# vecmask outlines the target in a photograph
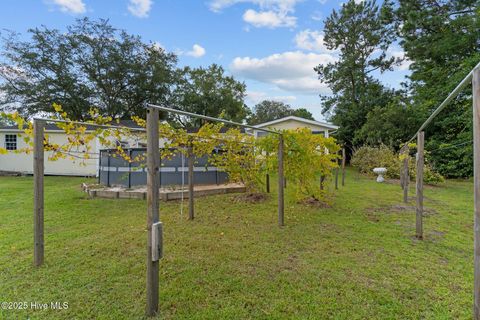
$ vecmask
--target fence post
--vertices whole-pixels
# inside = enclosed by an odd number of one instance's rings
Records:
[[[480,319],[480,68],[476,67],[473,71],[472,85],[473,103],[473,117],[474,161],[474,319],[476,320]]]
[[[269,193],[270,193],[270,178],[268,172],[266,175],[266,192]]]
[[[188,175],[189,207],[189,220],[193,220],[194,218],[194,159],[192,142],[190,141],[189,140],[188,147]]]
[[[423,182],[424,160],[424,132],[422,131],[417,134],[417,162],[416,185],[416,236],[419,240],[423,238]]]
[[[278,222],[279,226],[284,226],[284,165],[283,161],[284,153],[284,144],[283,135],[279,133],[278,161]]]
[[[33,151],[34,161],[33,165],[34,179],[34,265],[38,267],[42,265],[44,261],[44,130],[45,122],[41,120],[34,120],[33,129],[34,127],[34,146]]]
[[[345,186],[345,172],[346,156],[346,152],[344,147],[342,150],[342,186]]]
[[[400,168],[399,172],[400,180],[400,185],[402,190],[404,190],[404,169],[403,164]],[[404,154],[405,145],[400,149],[399,154],[400,155]]]
[[[147,295],[146,316],[154,316],[158,311],[159,289],[159,260],[153,261],[152,256],[153,239],[152,224],[159,222],[159,168],[160,164],[159,143],[159,133],[158,129],[159,115],[158,109],[150,107],[147,110],[147,197],[147,264],[146,291]]]
[[[409,150],[407,146],[404,151],[403,168],[403,175],[402,173],[403,181],[403,199],[404,203],[408,203],[409,179],[410,179],[409,174]]]
[[[337,157],[336,161],[337,163],[337,167],[335,169],[335,188],[337,191],[338,187],[338,183],[339,167],[338,169],[339,161]],[[338,153],[337,151],[337,155],[338,157]]]

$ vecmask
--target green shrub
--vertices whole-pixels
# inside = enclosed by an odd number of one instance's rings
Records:
[[[399,155],[385,145],[380,145],[379,147],[363,146],[356,150],[351,159],[351,165],[356,168],[362,173],[373,175],[373,169],[377,167],[385,167],[387,170],[386,177],[393,179],[400,179],[400,170],[402,166],[402,161],[399,156]],[[438,173],[434,171],[426,160],[424,170],[424,183],[431,184],[441,183],[445,181],[444,177]],[[409,171],[411,180],[415,180],[416,176],[416,164],[415,157],[410,155],[409,158]]]
[[[357,168],[361,173],[372,174],[373,176],[373,169],[377,167],[385,167],[387,170],[386,177],[396,179],[398,179],[401,165],[401,162],[399,158],[391,149],[384,145],[380,145],[379,147],[363,146],[358,149],[353,155],[351,161],[351,165]]]

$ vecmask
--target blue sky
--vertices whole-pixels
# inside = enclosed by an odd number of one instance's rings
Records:
[[[133,34],[141,35],[145,41],[156,42],[167,50],[179,54],[179,65],[207,66],[213,63],[221,64],[228,72],[247,84],[247,104],[251,106],[264,99],[272,99],[287,102],[295,108],[306,107],[319,120],[323,120],[319,93],[328,94],[328,88],[317,80],[313,67],[321,63],[327,63],[336,59],[336,53],[327,50],[323,45],[323,21],[333,9],[339,9],[343,1],[325,0],[95,0],[3,0],[0,12],[0,28],[13,30],[26,36],[29,28],[45,25],[63,30],[77,18],[87,16],[94,18],[107,18],[113,26],[124,29]],[[388,74],[378,75],[388,85],[398,87],[408,73],[408,62]],[[390,51],[390,55],[403,56],[402,50],[395,45]]]

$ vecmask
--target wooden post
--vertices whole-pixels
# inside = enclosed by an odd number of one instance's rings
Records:
[[[284,144],[283,135],[279,135],[278,159],[278,222],[279,226],[284,226],[284,165],[283,161],[284,151]]]
[[[403,175],[402,173],[403,181],[403,199],[404,203],[408,203],[409,179],[410,179],[409,174],[409,150],[407,146],[404,151],[403,168]]]
[[[34,159],[33,167],[34,177],[34,265],[38,267],[42,265],[44,261],[44,130],[45,122],[41,120],[34,120],[33,128],[34,130],[34,144],[33,153]]]
[[[344,147],[342,150],[342,186],[345,186],[345,172],[346,156],[346,152]]]
[[[404,168],[405,167],[401,166],[399,171],[400,181],[400,185],[403,191],[404,189]],[[404,153],[404,151],[405,147],[402,147],[399,152],[400,155],[403,155]]]
[[[147,294],[146,315],[153,316],[157,314],[159,301],[159,261],[153,261],[152,256],[153,239],[152,236],[152,224],[159,222],[159,169],[160,165],[159,144],[159,133],[158,129],[159,115],[158,109],[151,107],[147,109],[147,199],[147,265],[146,290]]]
[[[189,220],[193,220],[194,218],[194,159],[192,142],[190,141],[188,145],[188,180],[189,202]]]
[[[270,178],[268,172],[266,175],[266,192],[269,193],[270,193]]]
[[[473,120],[474,158],[474,320],[480,320],[480,68],[473,69],[472,87],[473,101]]]
[[[423,238],[423,184],[424,162],[424,131],[418,133],[417,140],[417,163],[416,186],[416,236],[419,240]]]
[[[338,166],[339,162],[337,157],[336,163],[337,161],[337,167],[335,169],[335,188],[337,191],[338,187],[338,180],[339,170]],[[338,151],[337,154],[338,156]]]

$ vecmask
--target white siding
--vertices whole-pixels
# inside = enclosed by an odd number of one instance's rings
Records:
[[[49,152],[45,152],[45,174],[54,175],[94,176],[97,172],[97,159],[84,160],[80,159],[73,160],[69,159],[60,159],[56,161],[51,161],[47,159],[53,153]],[[0,170],[32,174],[33,172],[33,154],[18,153],[10,152],[5,155],[0,155]],[[5,137],[6,134],[17,134],[17,148],[19,149],[27,147],[22,135],[18,132],[8,132],[4,131],[0,133],[0,142],[2,147],[4,147]],[[67,143],[67,136],[63,133],[47,132],[49,139],[52,143],[63,144]],[[98,150],[96,141],[92,141],[91,145],[92,147],[91,152],[95,152]],[[91,155],[92,158],[98,158],[98,155]],[[81,164],[83,160],[85,164]]]
[[[47,160],[51,156],[53,152],[45,152],[45,174],[50,175],[89,176],[95,176],[98,174],[99,154],[99,150],[111,148],[103,146],[96,138],[90,144],[91,159],[86,160],[80,159],[71,159],[67,155],[67,159],[59,159],[55,161]],[[0,171],[8,171],[29,174],[33,174],[33,154],[19,153],[10,152],[5,155],[0,155]],[[0,146],[5,148],[5,135],[10,134],[17,134],[17,149],[27,148],[27,146],[20,131],[16,130],[2,130],[0,133]],[[49,137],[49,141],[61,145],[67,143],[67,136],[64,132],[58,131],[47,131],[46,133]],[[146,143],[140,139],[136,139],[129,137],[124,140],[132,147],[137,147],[139,142]],[[159,138],[160,147],[165,146],[165,139]],[[77,150],[78,153],[83,150]]]
[[[314,132],[324,132],[326,137],[329,137],[328,128],[319,125],[315,125],[302,122],[290,119],[287,119],[287,120],[270,125],[266,128],[273,130],[290,130],[300,128],[308,128],[312,130]],[[256,133],[256,137],[262,135],[258,133],[262,132],[257,130]]]

